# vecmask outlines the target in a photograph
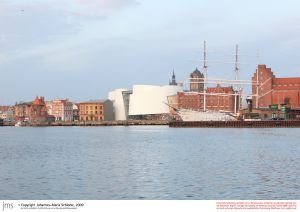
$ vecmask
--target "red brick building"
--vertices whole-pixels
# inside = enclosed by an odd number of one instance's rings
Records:
[[[253,85],[252,86],[252,94],[255,95],[258,93],[258,104],[257,101],[257,97],[253,95],[253,108],[267,108],[271,105],[279,105],[286,104],[289,108],[294,109],[300,108],[300,77],[290,78],[276,78],[271,69],[266,67],[266,65],[258,65],[257,69],[252,78]],[[258,86],[254,83],[257,81],[258,82]]]
[[[234,90],[232,86],[226,87],[222,87],[219,85],[215,86],[217,87],[213,87],[207,88],[207,93],[210,94],[222,94],[220,95],[207,95],[206,100],[207,106],[205,107],[209,110],[218,111],[222,110],[223,111],[227,111],[234,112],[234,106],[235,102],[234,97]],[[237,97],[237,107],[238,109],[239,102]]]
[[[211,87],[207,88],[206,93],[207,93],[206,98],[206,110],[221,111],[227,111],[234,112],[234,94],[234,90],[232,86],[227,87],[223,87],[219,85],[215,86],[217,87]],[[179,109],[188,109],[197,110],[204,109],[204,97],[203,93],[193,92],[178,92],[177,97],[178,104],[177,102],[177,104]],[[237,102],[237,107],[239,104],[237,100]]]
[[[24,121],[24,120],[32,122],[43,122],[47,121],[48,116],[47,111],[46,105],[44,99],[44,97],[36,97],[36,99],[32,102],[20,103],[15,105],[15,117],[17,121]]]
[[[195,92],[178,92],[177,94],[178,108],[181,109],[191,109],[196,110],[203,109],[204,103],[204,99],[202,94]]]

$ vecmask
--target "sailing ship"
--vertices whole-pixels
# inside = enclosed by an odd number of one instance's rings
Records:
[[[239,72],[240,68],[238,49],[238,45],[236,45],[235,60],[235,79],[231,80],[211,78],[207,78],[207,61],[206,56],[207,58],[206,47],[206,43],[204,40],[204,52],[203,56],[204,56],[203,62],[204,62],[203,66],[204,78],[199,78],[195,82],[195,78],[188,78],[190,83],[196,83],[198,84],[203,83],[204,88],[202,92],[197,93],[203,96],[203,107],[198,110],[189,109],[175,108],[169,105],[174,110],[176,114],[180,116],[183,121],[232,121],[237,120],[241,106],[242,89],[241,85],[244,84],[253,85],[253,82],[245,80],[239,80]],[[207,95],[223,96],[227,96],[234,95],[234,111],[212,110],[207,109]],[[207,93],[207,84],[213,84],[211,83],[218,84],[228,84],[234,86],[234,91],[232,94],[226,93]]]

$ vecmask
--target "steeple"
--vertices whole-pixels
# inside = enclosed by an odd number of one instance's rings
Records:
[[[169,85],[177,85],[176,78],[174,71],[174,70],[173,68],[172,81],[169,81]]]

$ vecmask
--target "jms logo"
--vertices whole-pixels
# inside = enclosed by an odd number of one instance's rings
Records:
[[[7,209],[13,209],[14,207],[13,208],[13,203],[7,203],[3,202],[2,212],[3,211]]]

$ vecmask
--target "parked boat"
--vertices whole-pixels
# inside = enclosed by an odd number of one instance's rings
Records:
[[[17,121],[15,124],[15,127],[19,127],[22,126],[22,122],[21,121]]]

